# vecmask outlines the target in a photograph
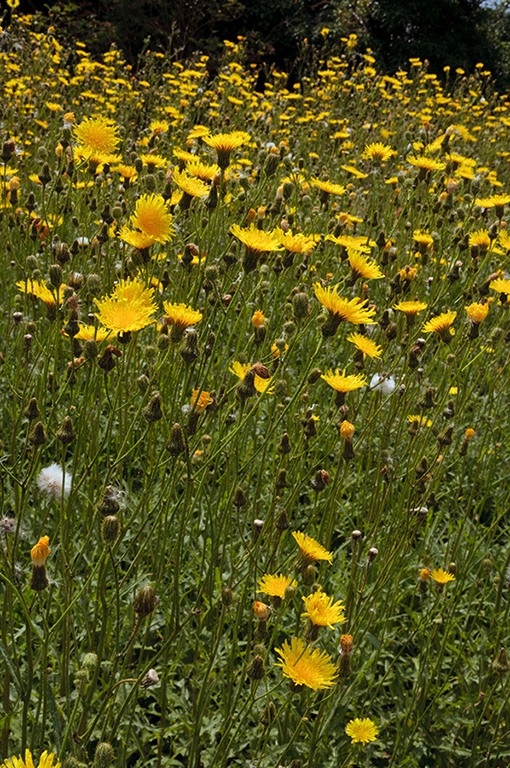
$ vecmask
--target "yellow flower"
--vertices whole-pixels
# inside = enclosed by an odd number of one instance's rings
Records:
[[[418,421],[418,426],[432,427],[432,421],[425,416],[415,415],[408,415],[407,419],[411,424]]]
[[[149,125],[149,129],[153,135],[158,136],[162,133],[169,131],[169,123],[165,120],[154,120]]]
[[[255,311],[251,319],[251,322],[253,326],[257,328],[263,326],[265,322],[266,318],[262,311],[258,310],[256,311]]]
[[[94,155],[109,155],[115,152],[120,142],[118,134],[118,127],[105,117],[93,118],[86,117],[81,123],[73,128],[74,134],[80,145],[79,149],[84,158],[87,159]]]
[[[209,392],[201,390],[193,389],[192,396],[190,401],[191,411],[197,414],[201,414],[206,408],[214,402],[213,398],[211,397]]]
[[[216,151],[217,155],[217,163],[221,169],[227,168],[230,162],[230,156],[233,150],[238,148],[248,141],[250,137],[248,133],[241,131],[235,131],[231,133],[221,133],[214,136],[204,135],[201,140]]]
[[[288,251],[292,253],[305,253],[313,249],[317,244],[318,236],[309,236],[299,233],[294,235],[289,232],[285,233],[281,229],[277,229],[276,233],[279,238],[280,244]]]
[[[497,291],[501,294],[505,295],[505,296],[510,294],[510,279],[504,278],[498,278],[492,281],[491,280],[489,287]]]
[[[342,195],[345,191],[345,187],[341,185],[332,182],[328,180],[322,180],[312,177],[311,181],[311,185],[319,189],[323,192],[323,199],[327,198],[331,194],[338,195]]]
[[[429,333],[434,332],[438,333],[443,341],[449,343],[453,334],[451,327],[458,313],[449,311],[432,318],[422,326],[422,332]]]
[[[468,316],[471,321],[478,324],[487,317],[490,305],[474,302],[465,308]]]
[[[340,427],[340,431],[341,437],[347,441],[351,441],[355,431],[355,426],[347,420],[343,420]]]
[[[270,607],[266,604],[260,601],[254,601],[253,606],[253,610],[259,621],[265,621],[268,617],[271,611]]]
[[[393,305],[393,309],[400,311],[407,315],[415,315],[427,308],[427,303],[414,300],[409,301],[402,301],[397,303]]]
[[[23,292],[33,295],[42,300],[47,305],[56,307],[56,301],[55,296],[56,294],[60,305],[63,300],[63,294],[66,287],[65,285],[60,286],[58,292],[55,290],[55,295],[50,291],[43,282],[40,282],[36,280],[28,280],[27,282],[23,281],[19,281],[16,283],[16,287]]]
[[[362,276],[365,279],[379,279],[385,276],[384,274],[377,265],[362,254],[359,250],[352,248],[347,248],[348,260],[353,273],[353,278],[357,279]]]
[[[421,155],[419,156],[410,156],[407,158],[407,162],[412,165],[420,169],[420,173],[421,172],[425,173],[437,170],[444,170],[446,166],[443,162],[438,161],[426,156]]]
[[[435,569],[430,573],[430,577],[437,583],[443,585],[452,581],[455,580],[455,576],[453,574],[446,572],[441,568],[439,569]]]
[[[303,640],[296,638],[292,638],[290,645],[286,640],[281,649],[276,649],[276,653],[280,656],[281,660],[275,664],[282,667],[283,675],[291,680],[297,686],[305,686],[313,690],[317,690],[333,686],[338,673],[337,668],[331,661],[331,657],[317,649],[311,650],[305,646]]]
[[[230,232],[246,246],[246,251],[243,257],[243,266],[246,273],[253,271],[256,268],[260,254],[267,252],[279,251],[283,250],[279,243],[278,235],[274,232],[259,230],[253,222],[249,228],[243,228],[236,224],[230,226]]]
[[[255,372],[254,387],[260,393],[267,391],[271,393],[274,387],[270,385],[272,380],[268,377],[266,378]],[[252,367],[252,363],[243,364],[237,361],[234,361],[231,368],[229,368],[230,372],[234,373],[239,379],[244,380],[246,374]]]
[[[172,303],[165,301],[163,305],[165,312],[165,316],[171,325],[175,327],[176,331],[181,333],[187,328],[196,324],[202,319],[203,315],[200,311],[194,309],[190,306],[183,303]]]
[[[290,576],[278,575],[272,575],[266,574],[258,582],[258,591],[270,596],[284,598],[287,587],[297,587],[297,581]]]
[[[332,629],[334,624],[342,623],[346,620],[343,611],[345,607],[341,600],[333,604],[333,598],[328,596],[319,589],[308,596],[303,596],[303,600],[305,604],[305,613],[301,614],[304,617],[309,617],[311,623],[317,626],[326,626]]]
[[[173,177],[175,183],[184,193],[190,197],[203,197],[209,194],[210,187],[199,178],[193,176],[189,176],[186,172],[175,171]]]
[[[111,295],[99,300],[94,300],[99,310],[96,316],[106,328],[119,334],[140,330],[152,323],[154,314],[157,308],[153,301],[154,289],[145,287],[140,281],[127,279],[129,280],[121,280],[115,287]]]
[[[167,160],[163,157],[154,153],[150,153],[145,155],[141,155],[141,158],[143,165],[147,166],[148,172],[152,173],[158,168],[167,168],[169,164]]]
[[[103,328],[99,328],[94,325],[85,325],[80,323],[78,332],[73,338],[84,341],[89,340],[103,341],[110,335],[109,331],[108,331]]]
[[[312,538],[304,533],[298,531],[292,533],[292,535],[300,549],[303,559],[309,564],[316,560],[326,560],[331,563],[333,553],[329,552],[321,545]]]
[[[118,234],[119,238],[130,245],[139,250],[143,250],[149,248],[155,243],[155,239],[137,230],[130,229],[128,225],[124,225],[120,230]]]
[[[134,213],[130,219],[131,224],[148,238],[152,238],[152,242],[156,242],[164,243],[170,240],[174,233],[171,223],[172,216],[168,211],[167,204],[162,195],[156,194],[144,194],[137,200]]]
[[[382,348],[376,344],[373,340],[368,337],[358,333],[353,333],[347,337],[347,341],[355,344],[356,348],[362,352],[364,359],[367,355],[372,359],[381,357],[382,352]]]
[[[348,723],[345,730],[346,734],[351,737],[351,743],[362,743],[364,747],[368,743],[376,740],[379,730],[373,721],[368,718],[360,719],[361,718],[356,718]]]
[[[379,142],[366,145],[362,156],[363,158],[372,160],[377,163],[381,163],[387,161],[392,156],[398,153],[390,147]]]
[[[32,562],[36,566],[40,566],[44,565],[51,551],[48,545],[49,543],[49,536],[44,536],[39,539],[36,545],[32,548],[31,553]]]
[[[491,245],[491,240],[489,236],[488,230],[481,229],[469,235],[469,240],[468,240],[470,248],[476,247],[483,253],[490,249]]]
[[[192,162],[187,162],[185,170],[190,176],[195,177],[203,181],[211,181],[220,169],[218,165],[209,165],[197,159]]]
[[[367,380],[365,376],[361,374],[357,374],[345,375],[345,370],[341,375],[338,369],[333,373],[332,369],[320,376],[336,391],[342,393],[346,393],[367,385]]]
[[[26,748],[24,760],[19,755],[18,757],[14,756],[4,761],[3,768],[35,768],[33,758],[31,752]],[[55,754],[44,751],[40,756],[37,768],[60,768],[60,761],[58,760],[54,761]]]
[[[347,321],[357,325],[362,324],[374,324],[373,316],[376,309],[368,309],[364,307],[368,300],[362,300],[356,297],[351,300],[346,299],[339,296],[337,291],[338,285],[331,288],[323,288],[320,283],[315,283],[314,287],[316,298],[329,311],[329,318],[322,326],[321,330],[324,337],[333,336],[337,329],[340,322]]]

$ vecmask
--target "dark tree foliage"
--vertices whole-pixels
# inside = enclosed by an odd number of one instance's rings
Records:
[[[478,61],[490,66],[495,64],[496,52],[490,38],[488,26],[489,12],[478,0],[377,0],[370,4],[365,21],[370,41],[378,59],[390,70],[406,65],[410,57],[428,58],[432,70],[438,72],[446,65],[471,70]]]

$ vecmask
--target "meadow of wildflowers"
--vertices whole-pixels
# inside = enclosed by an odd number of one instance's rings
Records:
[[[95,62],[81,43],[66,51],[39,20],[15,14],[1,36],[2,132],[0,227],[2,232],[1,435],[1,580],[4,605],[0,630],[2,693],[0,752],[6,768],[115,766],[274,767],[281,766],[508,766],[510,759],[508,621],[510,581],[508,404],[510,320],[509,148],[510,98],[494,92],[482,63],[471,76],[451,69],[440,80],[417,58],[391,76],[378,75],[376,60],[347,37],[337,57],[317,61],[317,70],[288,91],[285,73],[273,70],[259,93],[256,68],[243,65],[243,42],[227,43],[218,77],[209,81],[205,56],[183,64],[148,51],[136,75],[115,48]]]

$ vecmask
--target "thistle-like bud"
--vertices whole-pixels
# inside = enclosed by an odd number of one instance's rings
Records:
[[[109,543],[114,543],[119,535],[120,524],[118,518],[114,515],[108,515],[103,519],[102,528],[102,537],[104,542]]]
[[[246,507],[248,503],[248,501],[242,489],[238,487],[235,492],[232,502],[234,506],[238,508],[238,509]]]
[[[99,661],[97,654],[89,651],[83,658],[82,666],[87,673],[90,681],[97,667]]]
[[[510,664],[507,652],[504,648],[501,648],[495,660],[493,661],[492,666],[494,670],[502,674],[506,673],[510,668]]]
[[[119,492],[114,486],[108,485],[103,491],[100,499],[97,504],[97,509],[104,517],[115,515],[120,509],[120,504],[118,500]]]
[[[276,480],[275,489],[278,492],[290,486],[287,481],[287,470],[285,469],[280,470]]]
[[[55,434],[56,438],[65,446],[71,443],[76,437],[76,435],[73,429],[71,418],[68,416],[66,416],[63,421],[61,426]]]
[[[283,455],[287,454],[291,451],[291,447],[288,433],[284,433],[281,438],[276,448],[277,452]]]
[[[142,411],[143,416],[147,422],[154,423],[160,420],[163,416],[161,407],[162,399],[160,393],[156,391],[152,393],[150,401],[146,407]]]
[[[31,431],[28,438],[29,442],[36,447],[45,444],[47,441],[47,436],[45,432],[44,427],[41,421],[38,421],[35,425]]]
[[[38,405],[37,399],[35,398],[31,398],[25,411],[25,415],[30,422],[40,417],[40,411]]]
[[[184,362],[190,365],[199,357],[200,353],[198,346],[198,335],[196,331],[191,329],[187,331],[181,346],[179,352]]]
[[[310,373],[307,380],[307,383],[311,385],[315,384],[321,377],[322,376],[322,372],[320,368],[314,368]]]
[[[315,475],[311,482],[311,486],[316,493],[322,492],[328,483],[329,483],[330,479],[329,473],[325,470],[318,470]]]
[[[282,509],[279,514],[277,519],[275,523],[275,527],[280,533],[289,528],[290,526],[287,513],[285,509]]]
[[[249,665],[246,672],[249,678],[253,680],[260,680],[264,678],[266,673],[265,670],[265,666],[263,657],[259,655],[256,655]]]
[[[107,742],[101,742],[97,744],[94,756],[94,768],[109,768],[114,760],[114,752],[113,748],[111,744]]]
[[[153,612],[160,601],[152,586],[146,585],[140,589],[133,601],[133,608],[140,618],[146,617]]]
[[[174,423],[171,429],[169,438],[165,447],[174,458],[177,457],[186,451],[186,443],[183,430],[179,423]]]
[[[255,377],[255,373],[252,368],[246,372],[243,380],[238,383],[236,387],[236,397],[240,402],[244,403],[248,398],[256,395],[256,390],[254,385]]]

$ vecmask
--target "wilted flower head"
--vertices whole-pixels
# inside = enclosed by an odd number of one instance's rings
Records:
[[[46,493],[52,498],[57,500],[63,496],[67,497],[71,491],[72,479],[70,474],[65,474],[60,464],[54,463],[40,470],[37,480],[37,484],[40,490]]]

